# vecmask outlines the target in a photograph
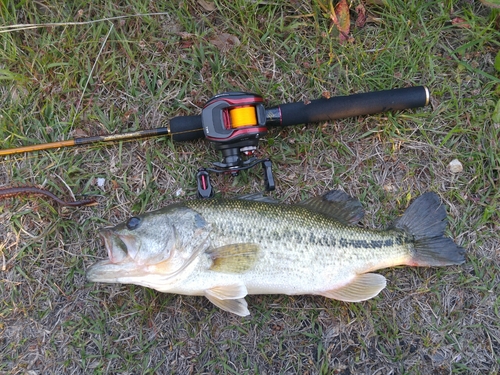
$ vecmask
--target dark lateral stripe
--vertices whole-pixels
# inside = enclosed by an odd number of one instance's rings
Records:
[[[394,245],[394,241],[391,237],[384,240],[361,240],[353,239],[349,240],[342,237],[339,241],[339,245],[342,247],[365,248],[369,248],[371,249],[385,247],[390,247]]]
[[[261,241],[282,242],[298,244],[309,244],[317,246],[330,247],[330,248],[339,247],[361,249],[377,249],[387,247],[399,246],[407,242],[403,236],[395,233],[395,235],[380,239],[367,239],[345,238],[335,233],[326,233],[322,234],[312,231],[310,232],[298,230],[294,228],[288,228],[284,229],[280,228],[271,228],[263,231],[237,224],[233,222],[227,222],[221,230],[220,235],[229,237],[234,236],[243,238],[247,236],[254,241]]]

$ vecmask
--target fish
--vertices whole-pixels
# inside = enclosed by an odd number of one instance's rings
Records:
[[[250,314],[245,296],[256,294],[316,295],[347,302],[360,302],[377,296],[386,286],[386,277],[372,271],[395,266],[440,266],[459,265],[465,262],[465,250],[444,234],[447,224],[446,209],[437,194],[432,192],[424,193],[412,202],[402,216],[398,217],[388,229],[380,231],[364,228],[359,224],[365,213],[360,201],[339,190],[332,190],[323,195],[311,197],[297,204],[284,204],[260,194],[253,194],[232,199],[217,198],[188,200],[172,204],[158,210],[131,217],[126,222],[99,230],[109,257],[89,267],[86,274],[90,282],[134,284],[154,289],[161,292],[205,297],[221,309],[243,317]]]

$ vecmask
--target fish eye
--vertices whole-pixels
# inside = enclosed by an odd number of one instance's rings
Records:
[[[132,217],[127,221],[126,225],[129,230],[133,230],[138,228],[141,222],[141,219],[138,217]]]

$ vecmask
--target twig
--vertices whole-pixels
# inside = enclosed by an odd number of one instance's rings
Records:
[[[38,24],[17,24],[4,26],[0,26],[0,34],[3,33],[19,31],[47,27],[55,27],[77,25],[87,25],[101,22],[106,21],[110,21],[128,18],[149,16],[162,15],[167,15],[167,12],[159,12],[155,13],[149,13],[129,15],[119,16],[87,21],[75,22],[50,23]]]

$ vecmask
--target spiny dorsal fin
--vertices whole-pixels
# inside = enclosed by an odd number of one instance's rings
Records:
[[[319,293],[317,293],[326,297],[347,302],[357,302],[366,300],[375,297],[386,285],[386,280],[384,276],[372,273],[357,275],[353,281],[343,287],[336,289]]]
[[[235,285],[220,286],[208,289],[205,292],[205,296],[215,305],[223,310],[233,313],[240,316],[248,316],[250,313],[247,307],[247,303],[244,298],[247,294],[247,288],[242,284],[233,284]]]
[[[306,207],[311,210],[328,216],[344,224],[351,225],[358,223],[364,217],[364,210],[361,204],[358,200],[339,190],[331,190],[331,191],[321,196],[316,196],[299,203],[299,205]]]
[[[273,198],[266,196],[265,197],[262,193],[258,192],[259,193],[253,193],[244,195],[237,197],[237,199],[242,200],[255,201],[259,202],[272,203],[279,203],[279,201]]]
[[[223,273],[241,273],[246,271],[254,265],[257,259],[260,248],[259,245],[252,243],[239,243],[222,246],[208,251],[207,252],[213,260],[210,270]]]

